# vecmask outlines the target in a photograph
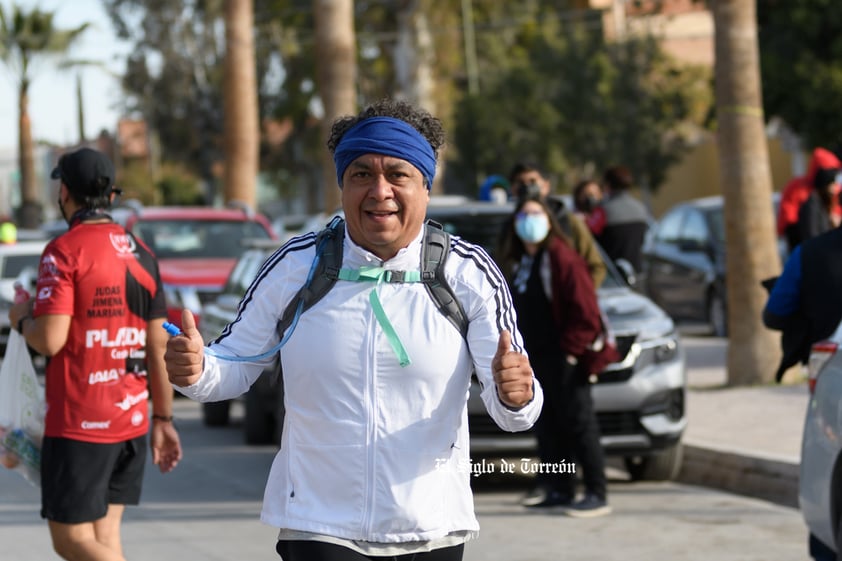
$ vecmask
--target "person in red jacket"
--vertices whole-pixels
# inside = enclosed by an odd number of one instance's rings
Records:
[[[842,168],[842,164],[837,156],[827,149],[818,147],[812,153],[806,174],[792,179],[786,184],[782,192],[777,219],[777,235],[785,237],[790,252],[802,241],[799,229],[799,211],[802,205],[810,196],[814,189],[814,182],[817,171]],[[837,206],[837,213],[841,212]]]
[[[536,487],[523,499],[522,504],[529,507],[560,507],[568,515],[582,517],[600,516],[609,513],[604,457],[591,392],[590,375],[595,372],[589,353],[602,336],[603,326],[595,288],[585,261],[573,248],[544,199],[538,192],[520,197],[515,209],[515,216],[502,239],[499,256],[502,271],[506,277],[517,313],[517,321],[536,377],[546,389],[543,409],[535,427],[541,464],[552,468],[539,475]],[[583,499],[575,502],[576,474],[580,466],[582,471],[585,490]]]

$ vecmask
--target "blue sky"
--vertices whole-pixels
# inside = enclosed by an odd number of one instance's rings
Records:
[[[95,137],[103,127],[113,132],[120,114],[119,106],[122,96],[118,80],[102,69],[94,68],[60,71],[52,63],[43,63],[37,70],[30,91],[30,114],[35,140],[46,140],[61,144],[72,144],[79,138],[76,114],[76,73],[81,71],[83,78],[83,100],[85,112],[85,131],[88,138]],[[56,12],[57,26],[65,28],[75,27],[88,21],[91,25],[70,53],[72,58],[99,61],[114,73],[123,73],[125,54],[131,49],[117,40],[100,0],[0,0],[0,4],[8,12],[13,2],[27,9],[35,7]],[[0,129],[0,149],[17,146],[18,138],[17,127],[18,113],[15,81],[7,68],[0,62],[0,122],[6,125]]]

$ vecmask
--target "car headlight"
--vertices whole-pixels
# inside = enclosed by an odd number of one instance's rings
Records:
[[[645,340],[638,343],[640,349],[640,353],[638,359],[635,363],[635,370],[639,371],[649,366],[671,361],[675,359],[679,351],[678,339],[674,336],[662,337],[651,340]]]
[[[674,339],[670,338],[660,342],[653,348],[655,361],[658,363],[669,361],[676,357],[678,350],[678,342]]]

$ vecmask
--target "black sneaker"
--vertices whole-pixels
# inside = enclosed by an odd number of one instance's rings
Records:
[[[564,509],[565,514],[572,517],[583,518],[597,517],[610,514],[612,510],[605,499],[592,494],[586,494],[584,498]]]
[[[521,502],[523,506],[534,508],[564,507],[572,505],[573,501],[571,496],[557,491],[549,491],[540,488],[529,493]]]

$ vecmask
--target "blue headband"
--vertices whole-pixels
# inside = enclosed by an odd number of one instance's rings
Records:
[[[360,121],[344,134],[334,152],[334,159],[339,187],[343,184],[342,178],[347,167],[356,159],[366,154],[378,154],[396,157],[407,161],[417,168],[425,178],[428,190],[430,189],[435,175],[436,163],[435,154],[431,145],[415,128],[402,120],[390,117],[372,117]]]

